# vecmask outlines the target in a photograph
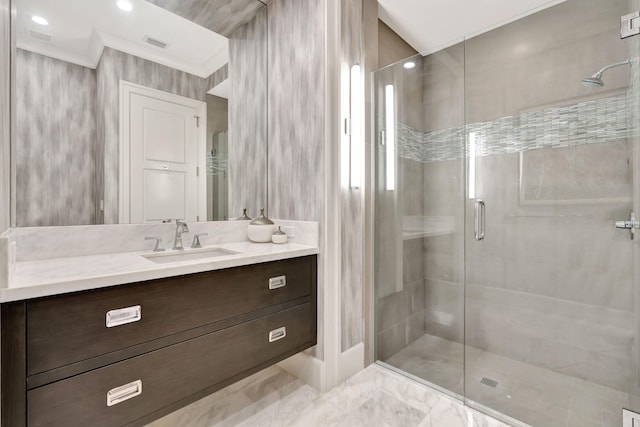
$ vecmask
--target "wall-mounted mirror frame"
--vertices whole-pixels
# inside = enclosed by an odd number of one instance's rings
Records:
[[[201,215],[187,220],[212,220],[231,219],[241,215],[243,207],[254,217],[261,207],[267,208],[267,7],[258,0],[211,0],[204,3],[197,0],[130,0],[134,7],[159,8],[178,19],[191,21],[195,31],[214,30],[228,38],[228,61],[211,73],[197,75],[190,68],[168,65],[164,60],[124,49],[102,28],[94,29],[103,45],[95,68],[73,64],[24,49],[19,31],[31,31],[37,24],[20,29],[21,5],[30,20],[35,13],[33,6],[39,0],[12,0],[11,56],[12,60],[11,96],[12,100],[11,173],[11,226],[36,226],[106,224],[123,223],[120,211],[121,184],[120,121],[117,105],[121,102],[114,84],[124,81],[200,100],[206,103],[207,117],[197,118],[207,122],[204,159],[198,172],[207,174],[206,219]],[[85,96],[93,116],[89,139],[80,149],[69,142],[83,130],[76,119],[88,116],[87,107],[76,113],[52,90],[73,78],[59,78],[52,82],[28,69],[34,57],[75,73],[93,80],[95,97]],[[39,106],[37,101],[51,92],[58,96]],[[228,116],[226,129],[219,113],[226,110]],[[82,90],[77,86],[67,92],[78,96]],[[40,82],[39,88],[28,85],[34,81]],[[157,218],[175,219],[161,214]],[[44,134],[48,138],[35,138]]]

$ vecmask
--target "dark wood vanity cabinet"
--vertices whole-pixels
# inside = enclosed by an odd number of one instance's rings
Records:
[[[139,426],[158,418],[257,371],[316,344],[316,255],[231,268],[5,304],[1,306],[1,408],[2,426]]]

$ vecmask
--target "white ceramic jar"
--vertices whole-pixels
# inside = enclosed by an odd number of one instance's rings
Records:
[[[264,209],[261,208],[260,215],[249,223],[247,231],[248,238],[253,242],[260,243],[272,242],[272,235],[276,230],[276,225],[268,218],[264,214]]]
[[[274,232],[271,237],[271,241],[276,244],[282,244],[287,243],[288,238],[287,234],[282,231],[280,226],[277,230],[277,231]]]

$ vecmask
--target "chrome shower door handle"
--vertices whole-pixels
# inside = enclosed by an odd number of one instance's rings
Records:
[[[474,212],[475,218],[475,223],[474,232],[476,241],[482,241],[485,237],[485,204],[482,199],[478,199],[475,204],[475,208]]]

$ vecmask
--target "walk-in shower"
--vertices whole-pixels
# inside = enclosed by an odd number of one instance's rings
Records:
[[[630,212],[640,213],[640,66],[640,36],[620,40],[620,17],[640,8],[640,0],[568,0],[426,56],[417,56],[374,72],[376,152],[375,163],[375,316],[376,361],[464,400],[468,404],[509,420],[537,426],[622,426],[622,408],[640,411],[640,239],[631,240],[629,230],[616,229],[616,221],[630,220]],[[603,88],[595,91],[579,83],[596,69],[588,83]],[[412,69],[402,67],[408,60],[416,64]]]

